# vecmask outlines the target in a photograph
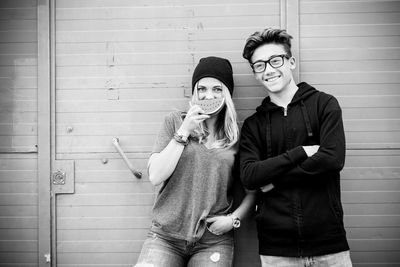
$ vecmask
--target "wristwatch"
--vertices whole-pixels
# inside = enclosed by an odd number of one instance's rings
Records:
[[[189,142],[188,136],[186,136],[182,134],[180,134],[176,132],[173,137],[174,137],[175,141],[182,145],[186,146]]]
[[[236,229],[240,227],[241,223],[240,219],[236,216],[232,214],[227,215],[232,219],[232,225],[234,229]]]

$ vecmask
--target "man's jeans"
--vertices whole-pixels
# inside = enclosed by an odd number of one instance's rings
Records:
[[[137,263],[134,267],[202,267],[206,266],[231,267],[233,263],[234,244],[232,231],[223,235],[217,236],[206,230],[201,239],[196,242],[190,242],[161,235],[150,231],[148,237],[145,241]]]
[[[352,267],[352,264],[349,251],[345,251],[343,252],[337,253],[319,256],[298,258],[293,257],[281,257],[260,255],[262,267]]]

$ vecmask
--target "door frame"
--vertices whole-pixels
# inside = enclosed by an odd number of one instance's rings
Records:
[[[38,47],[37,54],[37,85],[38,125],[38,178],[38,262],[39,266],[50,266],[51,264],[51,172],[51,86],[50,57],[50,0],[37,0],[37,41]]]
[[[280,27],[282,29],[286,29],[287,31],[293,38],[291,41],[292,45],[291,50],[293,55],[296,59],[296,67],[293,71],[293,77],[297,84],[300,82],[300,47],[299,42],[300,38],[299,33],[300,32],[299,3],[300,0],[280,0],[280,12],[281,16]]]

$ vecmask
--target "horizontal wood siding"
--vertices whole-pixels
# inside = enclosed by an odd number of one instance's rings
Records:
[[[346,166],[342,176],[342,199],[344,206],[346,228],[351,250],[351,254],[354,266],[395,266],[399,265],[400,259],[399,255],[400,241],[400,169],[399,170],[400,154],[398,150],[352,150],[348,152],[346,160]]]
[[[37,57],[36,0],[25,0],[23,1],[1,1],[0,6],[0,113],[0,152],[33,152],[37,151],[36,145],[37,131]]]
[[[75,2],[57,1],[56,24],[57,120],[57,153],[114,152],[109,140],[118,134],[127,152],[146,152],[150,150],[163,117],[168,112],[176,108],[182,109],[186,108],[191,76],[194,66],[201,57],[213,54],[231,59],[238,76],[243,74],[250,75],[250,69],[241,57],[241,51],[245,38],[259,25],[272,25],[279,26],[280,12],[279,1],[256,1],[244,4],[231,1],[215,4],[209,4],[202,2],[180,2],[157,4],[140,4],[123,1],[115,3],[113,1],[87,2],[81,6]],[[247,88],[238,86],[234,94],[240,97]],[[248,79],[250,86],[256,85],[253,80]],[[88,118],[88,122],[80,121],[81,117]],[[121,124],[120,115],[125,119]],[[239,108],[246,109],[238,103]],[[62,119],[68,117],[68,122]]]
[[[342,107],[348,148],[345,168],[342,177],[342,198],[344,205],[346,227],[351,248],[351,255],[355,266],[398,266],[400,262],[400,150],[400,85],[400,1],[322,1],[300,0],[300,77],[317,88],[336,96]]]
[[[38,188],[37,165],[37,60],[37,0],[22,0],[18,1],[4,0],[0,2],[0,266],[38,266]]]
[[[1,154],[0,157],[0,266],[38,266],[38,220],[37,213],[38,215],[37,162],[36,154],[30,155],[13,155]]]
[[[400,148],[400,112],[400,95],[398,87],[400,83],[400,15],[400,1],[300,1],[300,16],[300,71],[301,79],[337,96],[343,108],[348,148],[361,149]],[[373,118],[364,114],[378,113]],[[346,113],[353,114],[346,117]]]
[[[100,160],[75,160],[75,195],[58,195],[57,206],[57,256],[58,266],[83,266],[87,264],[94,266],[110,265],[115,266],[130,266],[135,262],[150,224],[150,213],[154,198],[154,188],[146,178],[142,180],[135,180],[120,159],[111,159],[105,164]],[[137,160],[133,159],[140,169],[145,169],[146,159]]]
[[[164,115],[175,109],[185,109],[190,95],[191,73],[201,57],[215,55],[229,58],[233,64],[236,86],[234,96],[241,120],[251,112],[264,93],[255,83],[248,65],[240,56],[245,40],[250,33],[266,25],[280,27],[280,0],[266,1],[256,0],[244,2],[232,0],[214,1],[159,0],[155,1],[101,0],[78,1],[74,0],[61,0],[56,2],[56,159],[75,159],[75,195],[57,195],[57,266],[132,266],[136,261],[150,225],[151,211],[156,189],[149,183],[146,173],[147,159]],[[259,266],[254,225],[249,221],[238,234],[238,251],[235,266]],[[119,138],[121,147],[127,154],[133,165],[144,173],[142,180],[135,179],[126,167],[110,141],[115,136]]]

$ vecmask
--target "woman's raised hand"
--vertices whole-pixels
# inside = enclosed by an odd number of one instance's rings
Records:
[[[179,129],[178,132],[184,135],[188,136],[198,127],[200,123],[209,118],[211,117],[208,115],[202,114],[205,112],[198,105],[194,105],[189,108],[189,109],[182,124]]]

